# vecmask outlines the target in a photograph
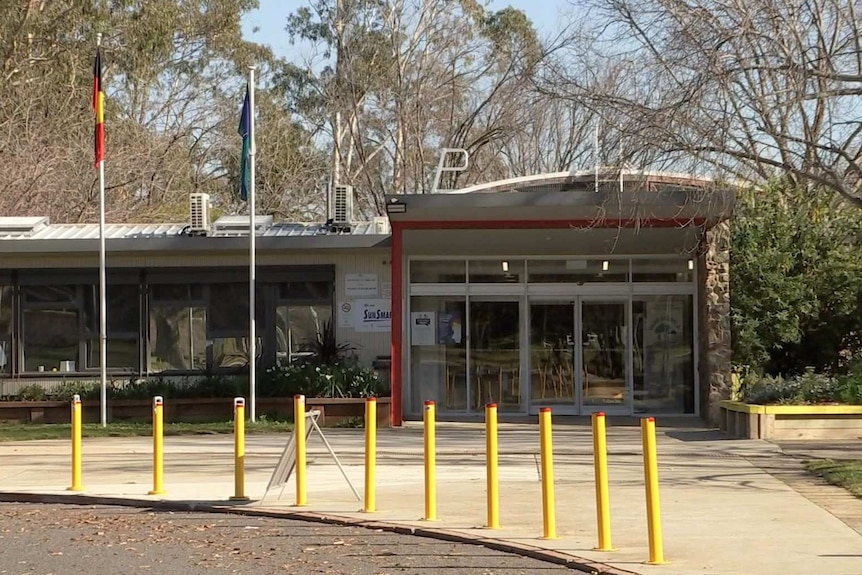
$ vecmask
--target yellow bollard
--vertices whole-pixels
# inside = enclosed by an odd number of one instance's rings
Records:
[[[424,519],[427,521],[437,521],[436,485],[436,448],[435,425],[435,401],[424,401],[424,440],[425,470],[425,515]]]
[[[487,491],[487,529],[500,529],[499,510],[499,486],[498,463],[498,439],[497,404],[491,403],[486,405],[485,413],[486,421],[486,469]]]
[[[651,417],[641,419],[646,499],[650,558],[647,564],[662,564],[666,563],[664,558],[661,523],[656,442],[655,427],[655,419]]]
[[[303,506],[307,505],[306,469],[306,431],[305,418],[306,412],[304,395],[296,395],[294,401],[295,438],[296,450],[296,506]]]
[[[606,418],[604,412],[597,412],[592,415],[592,424],[594,455],[594,461],[598,542],[596,550],[605,551],[614,551],[611,541],[611,532],[609,498],[606,429]]]
[[[551,408],[544,407],[540,409],[541,469],[542,490],[544,539],[556,539],[554,484],[553,461],[552,429]]]
[[[74,395],[71,407],[71,429],[72,451],[72,485],[66,490],[73,491],[83,491],[82,478],[82,409],[81,400],[79,395]]]
[[[365,501],[364,512],[376,512],[376,434],[377,412],[377,400],[373,396],[366,399],[365,422]]]
[[[163,482],[163,408],[164,402],[162,396],[156,396],[153,400],[153,489],[148,493],[151,495],[157,495],[165,493]]]
[[[244,494],[244,468],[245,446],[245,399],[241,397],[234,398],[234,425],[235,447],[235,494],[229,500],[242,501],[246,501],[250,499]]]

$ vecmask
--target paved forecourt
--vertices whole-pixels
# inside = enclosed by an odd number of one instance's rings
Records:
[[[554,430],[557,540],[543,540],[538,426],[509,424],[500,425],[500,530],[486,530],[485,440],[482,425],[439,423],[437,431],[438,522],[424,522],[423,430],[420,423],[403,428],[378,431],[377,513],[360,513],[361,506],[319,438],[312,434],[308,447],[308,506],[296,508],[293,476],[283,489],[264,492],[288,435],[247,436],[244,493],[252,499],[248,504],[228,501],[235,493],[232,436],[186,436],[165,438],[165,495],[148,496],[152,483],[152,441],[148,438],[85,439],[83,447],[83,496],[119,497],[136,502],[164,500],[238,506],[242,509],[313,512],[367,521],[390,522],[554,551],[623,571],[652,574],[805,574],[859,575],[862,571],[862,535],[760,468],[759,463],[785,457],[775,445],[755,440],[728,440],[710,430],[659,428],[658,449],[664,552],[668,565],[645,565],[649,558],[640,431],[636,426],[610,426],[608,432],[612,541],[616,552],[597,552],[595,500],[591,430],[586,426],[556,424]],[[0,492],[8,494],[71,494],[70,441],[0,443]],[[363,493],[364,438],[362,430],[327,429],[323,430],[359,494]]]

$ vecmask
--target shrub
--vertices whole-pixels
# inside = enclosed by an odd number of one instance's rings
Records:
[[[331,319],[324,321],[315,341],[311,345],[312,357],[311,361],[319,365],[333,365],[346,361],[356,349],[351,344],[344,342],[339,343],[336,338],[334,322]]]
[[[213,375],[209,375],[179,389],[184,397],[207,398],[212,398],[235,397],[244,395],[247,389],[247,378]]]
[[[836,377],[820,374],[809,368],[804,374],[786,379],[779,376],[749,376],[744,380],[741,391],[741,397],[743,401],[756,404],[794,404],[798,405],[839,403],[854,404],[862,404],[862,372]]]
[[[99,398],[100,393],[100,387],[97,383],[77,381],[67,381],[54,388],[50,394],[52,399],[63,401],[71,401],[77,394],[82,400],[87,399]]]
[[[325,365],[320,365],[310,362],[302,362],[279,368],[272,368],[266,371],[261,382],[261,395],[268,397],[289,397],[300,393],[309,397],[334,397],[351,398],[377,396],[382,389],[381,383],[374,371],[353,362],[337,363]]]
[[[377,396],[386,391],[375,371],[352,361],[321,365],[313,361],[296,363],[280,368],[270,368],[261,374],[257,392],[259,397],[291,397],[300,394],[312,397],[353,398]],[[125,400],[151,399],[156,396],[167,398],[223,398],[243,396],[248,392],[247,376],[209,375],[193,381],[175,381],[158,377],[111,383],[107,390],[108,399]],[[52,399],[70,402],[75,394],[86,400],[99,399],[101,385],[97,382],[70,381],[59,384],[50,395]],[[41,385],[31,385],[23,388],[17,397],[8,399],[43,400],[49,396]]]
[[[849,404],[858,405],[862,405],[862,371],[858,371],[838,378],[837,393],[837,398],[839,402]]]
[[[159,395],[165,398],[176,397],[177,385],[166,381],[160,378],[151,379],[133,380],[126,384],[121,386],[112,386],[109,390],[109,397],[113,399],[125,400],[144,399],[149,399]]]
[[[18,399],[21,401],[40,401],[46,399],[47,394],[43,386],[36,384],[28,385],[21,388],[18,394]]]

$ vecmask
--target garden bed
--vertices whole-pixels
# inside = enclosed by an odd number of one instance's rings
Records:
[[[720,406],[720,429],[733,437],[779,441],[812,439],[833,440],[862,439],[862,405],[762,405],[731,401],[721,401]]]
[[[164,415],[165,422],[222,421],[233,419],[233,398],[177,398],[165,400]],[[0,403],[0,422],[41,423],[70,423],[70,403],[66,401],[9,401]],[[306,398],[307,410],[316,409],[321,411],[320,424],[326,426],[337,426],[349,421],[364,418],[366,398]],[[146,422],[152,419],[152,400],[109,400],[107,404],[108,421]],[[279,398],[264,397],[256,400],[256,413],[258,417],[264,416],[269,419],[293,419],[293,397]],[[83,401],[83,422],[95,423],[100,421],[100,405],[98,400]],[[378,426],[387,427],[391,425],[389,396],[377,399],[378,405],[377,414]]]

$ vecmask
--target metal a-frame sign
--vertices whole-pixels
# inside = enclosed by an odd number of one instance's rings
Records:
[[[295,433],[291,433],[288,441],[274,470],[266,489],[265,497],[273,489],[281,489],[277,498],[280,499],[290,477],[293,473],[296,465],[296,442]],[[305,413],[306,421],[306,443],[314,430],[319,435],[338,468],[358,501],[363,500],[350,480],[336,454],[323,433],[317,422],[321,414],[320,410],[310,410]]]

